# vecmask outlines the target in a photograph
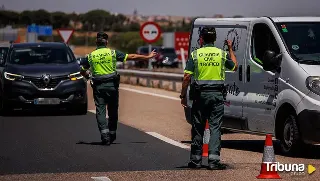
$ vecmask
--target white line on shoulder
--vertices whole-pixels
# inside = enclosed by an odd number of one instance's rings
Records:
[[[96,181],[112,181],[110,178],[106,177],[90,177]]]
[[[175,97],[163,95],[154,93],[147,92],[133,89],[129,88],[120,87],[119,89],[133,92],[147,95],[159,97],[165,98],[173,100],[177,100],[180,101],[180,99]]]
[[[161,140],[168,143],[181,148],[185,149],[189,149],[189,146],[186,145],[178,142],[162,135],[155,132],[145,132],[148,134]]]

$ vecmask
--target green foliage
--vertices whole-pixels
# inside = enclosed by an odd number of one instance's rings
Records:
[[[124,52],[130,53],[134,53],[137,51],[137,47],[147,45],[141,38],[139,32],[124,32],[126,33],[121,33],[113,35],[110,39],[109,42],[112,47]],[[153,44],[154,45],[162,45],[163,42],[161,38],[159,41]]]
[[[100,9],[92,10],[82,14],[71,13],[69,14],[60,11],[54,12],[49,12],[43,9],[33,11],[27,10],[20,12],[11,11],[7,10],[0,10],[0,26],[3,27],[7,25],[11,25],[15,27],[25,27],[31,24],[44,25],[52,25],[54,29],[61,28],[67,28],[71,27],[70,22],[78,23],[82,23],[82,28],[76,30],[81,31],[105,31],[122,32],[139,31],[140,27],[140,24],[135,22],[130,22],[128,18],[121,14],[112,14],[107,11]],[[170,31],[188,31],[190,28],[190,23],[185,23],[184,19],[178,26],[174,26],[172,22],[169,22],[170,25],[162,27],[163,32]]]

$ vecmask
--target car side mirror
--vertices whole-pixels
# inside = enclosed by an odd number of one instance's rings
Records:
[[[5,62],[3,57],[0,57],[0,67],[3,67]]]
[[[77,63],[80,65],[81,65],[81,58],[76,58]]]
[[[271,71],[275,70],[279,72],[280,72],[280,70],[282,59],[282,55],[281,53],[277,55],[276,55],[274,51],[268,50],[267,50],[264,55],[263,58],[263,69],[267,71]]]

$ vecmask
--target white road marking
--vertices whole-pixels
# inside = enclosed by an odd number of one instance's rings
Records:
[[[121,87],[119,89],[133,92],[147,95],[159,97],[165,98],[173,100],[177,100],[180,101],[180,99],[175,97],[163,95],[154,93],[147,92],[134,89]]]
[[[168,143],[181,148],[186,149],[190,149],[190,147],[184,144],[178,142],[162,135],[155,132],[145,132],[148,134],[161,140]]]
[[[113,181],[107,177],[90,177],[96,181]]]
[[[189,146],[186,145],[178,142],[162,135],[158,133],[154,132],[144,132],[150,135],[163,141],[178,147],[185,149],[190,149]],[[96,111],[94,110],[88,110],[88,111],[93,113],[96,114]]]

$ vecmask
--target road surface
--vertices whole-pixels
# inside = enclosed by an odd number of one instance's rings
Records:
[[[95,119],[93,102],[90,89],[88,90],[89,96],[89,113],[84,116],[60,115],[54,112],[48,115],[44,113],[40,116],[30,115],[17,112],[15,117],[0,117],[0,180],[104,180],[124,180],[253,180],[259,174],[265,137],[236,133],[223,135],[222,161],[228,164],[229,168],[223,171],[191,170],[185,168],[189,159],[190,125],[185,121],[183,110],[178,99],[179,93],[170,92],[162,90],[126,85],[121,85],[120,92],[120,121],[117,141],[109,147],[99,145],[100,138]],[[274,142],[276,153],[276,160],[282,163],[298,163],[311,164],[318,169],[311,175],[297,176],[286,173],[279,173],[284,180],[316,180],[320,175],[320,153],[318,148],[308,151],[305,158],[293,158],[281,156],[277,149],[277,142]],[[202,163],[206,166],[206,160]]]

